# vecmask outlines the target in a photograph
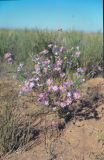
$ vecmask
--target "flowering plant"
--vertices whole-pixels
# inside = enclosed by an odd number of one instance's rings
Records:
[[[4,58],[5,62],[6,60],[7,62],[12,64],[13,62],[13,54],[9,52],[8,52],[6,53],[5,53]]]
[[[85,70],[87,69],[79,67],[79,63],[75,65],[75,72],[72,74],[69,72],[73,66],[76,61],[79,61],[80,55],[79,47],[77,45],[76,52],[74,50],[73,54],[71,49],[71,55],[67,54],[70,52],[67,49],[62,46],[58,46],[57,44],[49,44],[47,48],[48,49],[45,49],[36,56],[35,56],[33,60],[32,60],[34,64],[34,71],[32,77],[26,81],[20,92],[20,95],[25,94],[29,92],[33,89],[39,89],[39,93],[37,96],[37,102],[45,106],[47,106],[51,107],[53,111],[57,111],[61,108],[65,109],[66,108],[70,108],[72,104],[76,102],[81,99],[81,93],[78,87],[79,84],[85,81],[84,76]]]

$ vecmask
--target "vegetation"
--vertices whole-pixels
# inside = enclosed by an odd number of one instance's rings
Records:
[[[3,29],[1,30],[0,31],[0,57],[2,58],[5,53],[7,52],[11,52],[14,54],[16,61],[17,64],[21,62],[21,61],[25,62],[24,61],[28,64],[30,62],[29,57],[30,54],[32,53],[37,54],[45,48],[48,44],[52,42],[61,41],[62,44],[69,49],[73,48],[71,47],[79,46],[82,54],[81,55],[81,64],[85,66],[86,65],[98,64],[102,65],[103,61],[102,57],[103,55],[103,37],[102,33],[98,32],[99,33],[89,33],[73,31],[64,31],[62,32],[58,31],[38,30],[39,29],[31,30],[26,30],[28,29],[22,30],[9,30]]]
[[[0,76],[6,75],[7,78],[8,76],[7,73],[10,73],[9,77],[13,77],[13,83],[8,90],[9,81],[7,85],[8,78],[4,83],[1,79],[0,87],[2,92],[1,93],[0,98],[2,101],[0,108],[1,108],[0,117],[1,124],[0,125],[0,155],[5,154],[8,152],[11,152],[25,145],[38,136],[41,129],[45,130],[45,135],[47,130],[44,124],[38,128],[33,127],[31,120],[27,119],[25,123],[26,114],[22,115],[21,112],[21,108],[25,107],[29,94],[31,102],[37,104],[45,109],[41,109],[32,114],[35,118],[43,114],[44,115],[46,110],[51,113],[53,113],[57,120],[51,120],[51,128],[59,129],[59,131],[64,129],[65,125],[69,121],[83,120],[94,118],[97,120],[100,118],[97,109],[99,105],[98,102],[103,102],[103,94],[98,94],[96,90],[89,89],[86,91],[86,95],[84,95],[83,83],[88,79],[92,77],[99,76],[103,76],[103,36],[101,32],[95,33],[88,33],[73,31],[60,31],[38,30],[39,29],[31,30],[12,30],[0,29]],[[103,142],[104,138],[102,133],[98,141]],[[21,103],[22,97],[26,97],[25,102]],[[17,82],[16,86],[16,90],[14,92],[14,87]],[[32,119],[32,116],[28,117]],[[23,119],[23,122],[20,121]]]

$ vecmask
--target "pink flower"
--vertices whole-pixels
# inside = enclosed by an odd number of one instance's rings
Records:
[[[66,88],[64,86],[60,86],[59,89],[62,93],[66,92]]]
[[[66,101],[67,106],[68,105],[72,104],[72,98],[68,98]]]
[[[81,94],[79,90],[74,90],[73,92],[73,96],[74,100],[80,100],[81,98]]]
[[[65,77],[65,73],[60,73],[60,77],[63,78]]]
[[[29,88],[31,88],[31,90],[34,86],[35,88],[35,86],[34,82],[30,82],[29,84]]]
[[[61,108],[65,108],[67,106],[66,102],[60,102],[60,106]]]
[[[28,86],[23,86],[19,93],[19,95],[25,94],[31,91],[33,89],[28,87]]]
[[[58,66],[61,66],[63,62],[61,59],[58,59],[56,62],[57,67]]]
[[[7,52],[4,56],[4,59],[7,60],[7,59],[12,57],[12,54],[8,52],[8,54]]]
[[[35,80],[33,79],[35,78],[32,78],[27,81],[25,81],[25,83],[20,92],[20,94],[22,94],[32,91],[33,88],[37,85]]]
[[[80,51],[77,51],[75,54],[76,57],[79,57],[80,55]]]
[[[43,62],[45,65],[49,65],[50,64],[50,60],[47,60]]]
[[[40,68],[39,64],[36,64],[35,66],[35,70],[38,75],[40,72]]]
[[[54,112],[58,109],[55,107],[52,108]]]
[[[10,57],[6,60],[9,62],[13,62],[13,61],[12,57]]]

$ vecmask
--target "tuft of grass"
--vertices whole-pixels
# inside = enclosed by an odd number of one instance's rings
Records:
[[[9,104],[9,102],[2,106],[4,107],[1,108],[0,117],[0,149],[0,156],[4,155],[9,152],[10,153],[18,149],[19,148],[24,146],[29,142],[37,137],[39,133],[39,131],[34,128],[36,127],[32,127],[32,126],[28,120],[28,122],[22,121],[24,122],[19,121],[21,120],[20,116],[21,118],[20,112],[19,114],[18,109],[17,105],[15,109],[14,104],[14,102],[17,103],[14,101],[12,99],[12,103],[11,100]]]

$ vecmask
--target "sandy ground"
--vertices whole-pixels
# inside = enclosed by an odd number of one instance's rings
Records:
[[[62,131],[60,133],[53,130],[46,133],[48,134],[41,133],[37,139],[33,141],[32,141],[24,147],[20,149],[19,149],[13,153],[5,156],[0,159],[3,160],[104,160],[104,104],[101,103],[99,107],[98,108],[99,113],[101,118],[98,120],[93,119],[80,121],[76,121],[76,123],[70,122],[66,124],[66,128]],[[24,97],[19,99],[19,102],[18,102],[21,107],[18,112],[21,112],[22,121],[26,121],[30,120],[31,121],[33,126],[39,122],[45,120],[44,117],[37,117],[33,116],[37,110],[41,111],[41,107],[39,106],[35,103],[33,103],[33,99],[31,97],[35,95],[32,94],[32,96],[30,95],[30,98]],[[0,87],[1,91],[2,91],[0,96],[4,96],[6,98],[10,97],[10,93],[12,95],[14,94],[16,97],[18,94],[19,87],[16,87],[20,85],[18,81],[5,78],[4,78],[0,80]],[[97,78],[87,81],[85,85],[84,83],[83,89],[86,93],[86,89],[90,88],[95,89],[100,93],[104,94],[104,79],[102,78]],[[7,102],[5,100],[4,102],[2,97],[2,102],[0,106],[3,106],[1,105]],[[49,115],[45,118],[50,119],[54,117],[49,116]],[[50,136],[51,132],[54,132],[54,137]],[[28,115],[27,117],[28,114],[31,115],[31,120]]]

